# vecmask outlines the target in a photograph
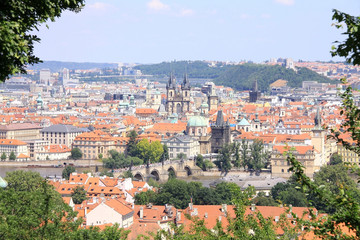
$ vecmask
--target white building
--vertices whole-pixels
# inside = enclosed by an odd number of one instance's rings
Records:
[[[107,224],[114,224],[118,223],[120,228],[127,228],[133,224],[133,220],[134,210],[118,200],[119,199],[112,199],[108,200],[105,200],[88,213],[86,215],[86,226],[93,226]]]
[[[6,155],[8,161],[9,155],[10,157],[11,152],[15,152],[14,153],[17,158],[15,161],[23,160],[25,159],[29,159],[30,157],[28,153],[28,150],[27,143],[24,142],[19,140],[13,139],[0,139],[0,154],[1,156],[4,152]]]
[[[180,153],[184,153],[185,154],[187,158],[194,157],[200,154],[200,146],[199,142],[195,139],[187,135],[178,135],[169,139],[162,141],[162,143],[167,145],[169,152],[169,158],[171,159],[175,159]]]

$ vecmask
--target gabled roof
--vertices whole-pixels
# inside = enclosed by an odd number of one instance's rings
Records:
[[[123,203],[116,199],[113,199],[103,202],[108,206],[115,210],[117,212],[122,215],[126,215],[132,212],[134,212],[134,210],[127,206],[123,204]]]
[[[28,144],[24,142],[16,139],[0,139],[0,145],[26,145]]]

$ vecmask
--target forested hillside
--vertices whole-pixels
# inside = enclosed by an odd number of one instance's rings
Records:
[[[303,81],[333,82],[332,80],[317,73],[309,69],[305,68],[298,68],[297,72],[291,69],[287,69],[284,67],[276,65],[277,66],[272,66],[256,64],[246,64],[234,66],[226,71],[213,81],[218,85],[223,85],[231,87],[237,90],[247,90],[252,88],[252,85],[256,78],[258,82],[259,89],[263,91],[268,89],[270,84],[274,82],[279,79],[287,80],[290,87],[301,87]]]
[[[288,85],[292,87],[301,87],[302,81],[333,82],[328,78],[320,75],[306,68],[299,68],[297,72],[293,70],[280,66],[271,66],[260,64],[251,64],[249,63],[241,65],[227,65],[219,63],[214,66],[210,66],[206,61],[175,61],[173,62],[164,62],[157,64],[136,66],[135,68],[141,70],[143,74],[155,75],[161,77],[168,76],[170,72],[173,72],[177,78],[180,78],[187,72],[190,78],[206,78],[213,79],[217,85],[222,85],[231,87],[237,90],[247,90],[251,88],[255,79],[257,79],[260,90],[267,90],[270,84],[279,79],[283,79],[288,81]]]
[[[208,63],[204,61],[175,61],[171,62],[164,62],[157,64],[143,65],[139,65],[134,68],[141,70],[143,74],[150,75],[155,75],[163,77],[168,76],[171,71],[177,78],[181,78],[186,72],[190,78],[209,78],[214,79],[218,77],[228,69],[230,69],[231,66],[228,65],[218,64],[212,67],[210,67]]]

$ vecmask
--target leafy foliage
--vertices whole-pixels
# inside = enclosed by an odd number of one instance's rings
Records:
[[[76,171],[74,166],[71,166],[69,165],[65,167],[62,172],[62,177],[66,179],[67,181],[69,178],[70,174]]]
[[[148,164],[151,162],[152,163],[159,162],[160,159],[164,151],[163,147],[160,142],[161,141],[154,141],[150,143],[148,140],[149,139],[143,139],[137,143],[136,148],[137,156],[139,156],[142,160]]]
[[[269,161],[269,155],[268,153],[264,151],[264,145],[262,140],[255,139],[253,143],[250,147],[250,158],[248,162],[247,163],[247,167],[248,169],[259,170],[262,168],[264,168]]]
[[[342,158],[339,154],[336,153],[332,154],[332,155],[330,159],[330,163],[328,164],[333,165],[341,164],[343,163]]]
[[[177,208],[186,208],[191,201],[195,204],[202,205],[216,205],[224,203],[229,204],[234,196],[232,193],[231,189],[236,188],[240,188],[235,185],[236,184],[223,182],[217,185],[214,189],[212,188],[203,187],[201,183],[196,182],[192,182],[188,183],[182,180],[174,179],[169,179],[169,181],[159,186],[159,191],[155,193],[151,191],[143,192],[135,196],[135,203],[144,205],[145,204],[152,203],[158,205],[170,204]]]
[[[261,192],[259,192],[257,196],[253,199],[252,200],[251,202],[258,206],[276,206],[279,204],[270,196],[266,196],[265,193]]]
[[[333,13],[332,20],[335,20],[334,26],[339,29],[340,28],[346,27],[346,31],[342,33],[342,34],[347,36],[346,40],[340,44],[339,40],[334,42],[338,45],[332,47],[332,56],[336,56],[345,57],[348,63],[352,63],[352,64],[356,65],[360,64],[360,45],[359,47],[360,39],[360,28],[359,30],[360,22],[360,17],[356,17],[340,11],[335,9],[334,8]]]
[[[184,229],[184,226],[173,226],[171,231],[161,231],[156,235],[155,239],[213,239],[248,239],[252,240],[263,239],[277,239],[279,238],[276,233],[272,218],[264,218],[260,212],[255,211],[254,214],[246,214],[246,209],[250,202],[249,200],[254,196],[255,192],[253,188],[249,188],[244,191],[240,191],[240,189],[233,185],[231,188],[233,199],[233,203],[235,206],[235,218],[227,216],[228,225],[225,229],[220,221],[218,221],[213,229],[209,229],[205,224],[205,220],[201,219],[197,216],[186,216],[192,223],[189,228]],[[285,219],[283,226],[278,226],[282,229],[286,230],[280,239],[295,239],[297,236],[297,231],[287,231],[285,227],[289,227]],[[290,229],[298,228],[293,226]]]
[[[1,216],[0,225],[0,239],[64,239],[64,235],[68,237],[68,231],[75,231],[79,223],[72,220],[75,215],[69,206],[63,202],[59,193],[43,179],[38,173],[19,171],[15,171],[7,174],[6,180],[9,184],[6,189],[0,189],[0,198],[1,196],[0,207]]]
[[[124,168],[129,167],[135,165],[139,165],[143,164],[143,160],[137,157],[133,157],[129,156],[125,157],[126,156],[122,153],[120,153],[115,150],[111,150],[109,151],[110,157],[108,158],[103,159],[103,163],[106,168],[111,169]]]
[[[226,144],[228,145],[224,145],[219,151],[219,154],[216,161],[214,161],[215,165],[219,168],[219,170],[226,173],[231,170],[232,167],[231,162],[231,156],[233,148],[232,147],[230,144]]]
[[[6,154],[3,152],[1,155],[1,161],[5,161],[7,158]]]
[[[76,186],[73,190],[72,194],[71,192],[71,196],[72,198],[74,203],[76,204],[80,204],[85,200],[87,199],[87,193],[83,186]]]
[[[322,82],[332,82],[332,80],[318,74],[309,69],[305,68],[298,68],[296,73],[293,69],[287,69],[284,67],[276,65],[277,66],[272,66],[257,64],[244,64],[242,65],[235,66],[229,69],[223,74],[213,81],[218,85],[223,85],[231,87],[237,90],[247,90],[252,89],[252,85],[255,80],[258,80],[258,85],[260,90],[264,91],[268,89],[270,84],[274,82],[279,79],[282,79],[288,81],[288,86],[293,87],[301,87],[302,82],[308,80]]]
[[[14,152],[12,151],[9,156],[9,160],[13,160],[12,161],[16,160],[16,156]]]
[[[33,54],[34,48],[34,43],[40,42],[40,38],[33,34],[33,31],[38,30],[38,26],[48,20],[55,21],[55,18],[60,16],[64,10],[68,10],[78,12],[85,2],[82,0],[74,0],[50,2],[46,0],[24,1],[15,0],[13,1],[1,1],[0,6],[0,62],[2,63],[0,67],[0,81],[4,81],[11,75],[17,73],[26,73],[25,68],[27,64],[32,64],[40,62],[40,59]]]
[[[76,213],[63,201],[59,193],[41,177],[39,173],[34,172],[16,171],[7,173],[6,180],[9,184],[5,189],[0,188],[0,210],[1,214],[0,223],[0,239],[58,239],[62,240],[71,239],[125,239],[130,231],[122,229],[117,225],[105,228],[102,232],[99,228],[92,227],[89,229],[80,228],[83,219],[74,220]]]
[[[75,160],[81,159],[83,155],[80,149],[78,148],[73,148],[71,151],[71,158]]]
[[[127,144],[127,150],[126,148],[127,155],[132,156],[137,156],[137,151],[136,146],[138,141],[137,139],[138,135],[135,130],[133,130],[128,134],[129,140]]]
[[[306,68],[299,68],[297,72],[293,70],[280,66],[272,66],[257,64],[253,64],[249,63],[240,65],[227,65],[223,63],[219,63],[214,66],[209,66],[205,61],[176,61],[172,62],[165,62],[157,64],[136,66],[135,68],[140,70],[146,74],[156,75],[162,77],[167,77],[171,68],[175,73],[177,78],[182,78],[186,72],[190,78],[207,78],[214,79],[214,82],[218,85],[223,85],[231,87],[237,90],[246,90],[251,89],[254,81],[257,80],[261,90],[267,90],[270,84],[279,79],[283,79],[288,81],[288,85],[292,87],[301,87],[302,81],[306,81],[308,80],[322,82],[331,82],[333,81]]]

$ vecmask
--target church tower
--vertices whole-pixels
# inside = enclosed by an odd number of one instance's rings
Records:
[[[228,121],[225,122],[224,119],[222,110],[219,110],[217,114],[217,118],[215,124],[211,125],[211,152],[214,153],[218,153],[221,148],[226,144],[230,144],[231,142],[230,129],[230,125]]]
[[[167,91],[167,98],[166,109],[169,115],[175,113],[179,115],[184,113],[190,111],[190,93],[191,89],[189,80],[186,74],[182,83],[180,88],[179,89],[176,83],[176,80],[172,73],[171,74],[169,80],[166,87]]]
[[[175,98],[176,90],[176,80],[172,73],[171,72],[169,79],[169,80],[166,87],[167,93],[167,101],[166,108],[169,114],[175,113],[174,112],[174,102],[173,102]]]
[[[214,84],[212,85],[211,86],[210,93],[208,95],[208,101],[209,111],[214,110],[216,110],[218,107],[218,97],[215,92],[215,88]]]
[[[314,120],[315,127],[312,130],[312,134],[311,139],[312,145],[313,145],[315,150],[322,154],[325,154],[325,143],[326,133],[324,129],[323,129],[321,125],[322,123],[319,107],[318,106],[317,111]],[[323,163],[318,163],[320,164],[324,164],[325,162]],[[322,160],[324,161],[324,157]]]
[[[182,100],[183,112],[189,111],[190,109],[190,90],[191,88],[187,73],[186,75],[185,73],[184,78],[182,85],[181,84]]]
[[[254,103],[261,97],[261,93],[262,92],[258,91],[258,84],[256,79],[253,84],[253,90],[249,92],[249,101],[250,103]]]

